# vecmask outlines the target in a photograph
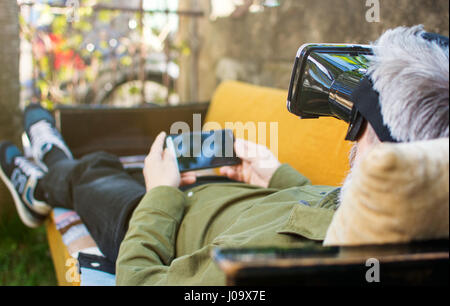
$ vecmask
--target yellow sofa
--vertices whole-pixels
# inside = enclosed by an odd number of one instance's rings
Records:
[[[348,162],[348,153],[352,144],[343,140],[348,128],[346,124],[333,118],[325,118],[314,120],[301,120],[288,112],[286,106],[287,91],[261,87],[235,82],[225,82],[218,87],[211,102],[206,119],[209,123],[213,122],[225,127],[226,122],[254,123],[257,127],[259,123],[266,123],[267,132],[269,136],[270,123],[276,123],[278,131],[278,155],[281,163],[288,163],[305,175],[310,178],[314,185],[322,185],[339,186],[344,179],[349,169]],[[79,281],[67,282],[68,279],[75,280],[72,267],[69,263],[73,262],[59,232],[51,216],[47,223],[48,239],[59,285],[80,285]],[[267,143],[274,140],[268,138]]]

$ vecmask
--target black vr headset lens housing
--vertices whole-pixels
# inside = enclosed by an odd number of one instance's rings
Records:
[[[366,75],[370,59],[373,54],[372,47],[363,45],[341,45],[319,44],[308,44],[301,47],[297,54],[288,95],[288,108],[290,112],[304,119],[324,117],[334,117],[345,121],[350,124],[347,140],[355,141],[364,122],[364,118],[355,109],[352,95]]]
[[[378,92],[373,88],[372,82],[367,74],[370,61],[374,54],[372,46],[362,45],[336,44],[306,44],[301,47],[297,54],[289,90],[288,105],[289,111],[303,119],[324,117],[334,117],[345,121],[350,124],[346,139],[352,141],[357,141],[366,122],[370,123],[381,142],[399,142],[391,134],[391,130],[384,123]],[[437,44],[448,51],[449,41],[448,37],[433,33],[421,33],[422,38],[429,42]]]

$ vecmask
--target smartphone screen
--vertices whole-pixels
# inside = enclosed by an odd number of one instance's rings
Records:
[[[240,165],[242,161],[237,157],[234,148],[234,136],[232,130],[216,130],[218,131],[188,133],[176,135],[170,135],[167,137],[166,144],[169,149],[173,150],[177,158],[180,172],[184,172],[197,170],[217,168],[225,166]]]

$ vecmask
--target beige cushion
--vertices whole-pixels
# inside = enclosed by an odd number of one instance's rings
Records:
[[[324,244],[330,246],[340,246],[374,244],[399,243],[423,240],[449,238],[449,138],[430,141],[405,144],[382,144],[373,149],[354,170],[354,177],[344,196],[342,204],[336,213],[330,226]]]

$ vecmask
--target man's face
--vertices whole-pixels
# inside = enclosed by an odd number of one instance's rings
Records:
[[[342,204],[343,197],[346,192],[351,184],[353,177],[353,173],[355,168],[367,153],[374,147],[378,144],[381,143],[375,133],[372,127],[368,124],[366,129],[361,137],[353,146],[350,152],[349,158],[350,166],[350,171],[344,182],[340,195],[340,199]]]

